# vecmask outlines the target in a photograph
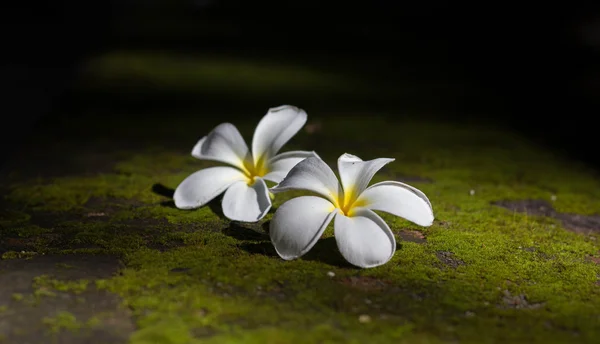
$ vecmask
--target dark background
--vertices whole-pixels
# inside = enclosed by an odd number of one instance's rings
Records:
[[[433,0],[398,4],[392,1],[339,2],[303,1],[256,2],[227,0],[179,0],[167,1],[115,0],[100,2],[63,1],[49,4],[32,3],[6,4],[0,15],[4,35],[2,76],[3,90],[2,161],[16,150],[38,121],[87,101],[77,96],[73,82],[77,77],[76,68],[92,55],[116,48],[222,52],[273,56],[277,58],[302,60],[304,55],[320,56],[321,62],[334,68],[344,64],[384,82],[394,82],[385,76],[401,71],[414,82],[437,80],[459,81],[471,86],[463,92],[455,90],[446,100],[443,92],[414,102],[410,108],[418,111],[421,106],[445,120],[462,121],[477,119],[509,126],[538,141],[598,167],[596,116],[599,108],[600,72],[598,61],[600,53],[600,6],[591,1],[530,5],[486,2],[475,5]],[[393,99],[362,105],[391,110],[402,105]],[[163,106],[175,106],[163,99]],[[143,106],[140,102],[128,106]]]

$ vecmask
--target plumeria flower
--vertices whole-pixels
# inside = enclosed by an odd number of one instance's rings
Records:
[[[397,181],[385,181],[367,187],[374,174],[385,165],[396,159],[382,158],[365,161],[354,155],[344,154],[338,158],[338,168],[341,184],[329,166],[319,158],[311,157],[300,162],[293,168],[281,183],[270,190],[275,193],[290,190],[301,190],[310,191],[322,196],[303,196],[291,199],[280,206],[275,213],[270,224],[270,234],[271,240],[279,256],[286,260],[298,258],[310,250],[319,239],[330,222],[334,219],[334,235],[341,254],[347,261],[356,266],[366,268],[382,265],[389,261],[395,252],[396,242],[393,233],[383,219],[372,210],[378,210],[402,217],[421,226],[430,226],[434,219],[431,203],[424,193],[413,187]]]
[[[308,118],[305,111],[296,107],[287,105],[269,109],[266,115],[261,119],[254,132],[251,152],[234,124],[226,123],[220,124],[194,146],[191,155],[199,159],[218,161],[229,165],[203,169],[188,176],[175,190],[174,199],[176,207],[183,209],[193,209],[203,206],[223,192],[222,206],[223,214],[233,221],[254,222],[260,220],[271,208],[270,194],[264,180],[279,183],[294,165],[306,158],[318,156],[313,152],[305,151],[292,151],[280,154],[276,154],[302,127]]]

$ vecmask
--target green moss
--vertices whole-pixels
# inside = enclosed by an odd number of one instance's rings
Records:
[[[55,297],[56,295],[56,293],[45,288],[39,288],[34,291],[33,295],[36,300],[36,302],[45,297]]]
[[[125,175],[111,174],[92,177],[60,178],[46,181],[41,179],[35,183],[28,183],[14,185],[13,191],[7,196],[11,201],[24,204],[36,211],[66,211],[82,207],[89,201],[92,196],[104,198],[110,197],[127,199],[137,197],[144,201],[150,202],[160,199],[149,191],[153,185],[152,180],[141,176],[134,177]]]
[[[1,235],[4,237],[9,237],[30,238],[34,238],[51,231],[47,229],[40,227],[36,225],[27,224],[19,225],[13,222],[3,230]]]
[[[112,173],[98,175],[90,177],[65,177],[61,178],[29,180],[11,185],[12,190],[7,197],[11,201],[25,206],[35,211],[64,211],[85,209],[86,205],[91,198],[110,199],[134,199],[141,204],[154,204],[165,200],[164,196],[160,196],[152,191],[154,185],[160,184],[175,186],[191,173],[215,164],[192,158],[188,152],[181,152],[177,153],[151,150],[145,155],[133,155],[130,160],[117,160],[113,161]],[[26,221],[28,214],[24,214],[20,217],[11,214],[4,221],[13,225],[20,221]],[[115,204],[126,211],[136,204]]]
[[[1,257],[3,259],[14,259],[19,258],[19,256],[18,252],[12,251],[8,251],[4,253],[3,253]]]
[[[39,253],[35,252],[23,251],[20,252],[12,251],[7,251],[2,254],[1,259],[5,260],[8,259],[22,259],[20,258],[26,259],[30,259]]]
[[[75,316],[68,312],[62,311],[57,313],[55,317],[48,317],[43,319],[43,323],[48,326],[49,330],[52,334],[57,334],[64,330],[72,331],[75,332],[79,330],[82,326],[77,320]]]
[[[36,290],[46,290],[51,289],[56,291],[67,292],[72,292],[76,294],[79,294],[85,291],[90,281],[86,280],[63,281],[55,279],[48,275],[42,275],[34,278],[33,285]]]
[[[301,134],[290,148],[314,148],[331,166],[343,151],[368,159],[384,156],[397,158],[376,176],[373,182],[406,177],[428,178],[434,182],[410,182],[428,195],[433,205],[437,221],[426,229],[394,216],[381,214],[396,234],[403,230],[420,231],[426,238],[424,245],[398,239],[398,251],[387,265],[362,271],[346,265],[338,252],[330,229],[305,258],[287,262],[278,257],[263,230],[273,213],[257,224],[236,224],[225,220],[209,207],[188,211],[175,209],[167,197],[153,192],[155,183],[174,189],[188,174],[211,165],[189,157],[189,152],[151,151],[116,160],[111,171],[97,176],[78,176],[28,181],[13,185],[8,199],[12,206],[28,213],[3,215],[3,223],[14,228],[10,235],[25,238],[52,236],[38,252],[97,254],[119,254],[125,266],[119,275],[102,280],[64,282],[43,275],[34,281],[39,293],[84,290],[90,284],[119,294],[135,316],[137,329],[130,340],[134,343],[192,343],[196,342],[259,343],[375,342],[426,343],[457,341],[464,343],[545,343],[564,342],[595,343],[600,336],[596,321],[600,315],[600,266],[586,257],[599,255],[600,243],[596,235],[581,235],[566,230],[558,220],[509,211],[491,204],[494,200],[545,199],[559,211],[585,214],[600,213],[600,181],[585,168],[548,153],[504,132],[483,128],[457,128],[443,124],[403,123],[401,135],[383,120],[348,118],[341,120],[322,120],[323,132],[311,135]],[[42,211],[62,214],[50,228],[34,227],[28,214],[37,215]],[[63,314],[63,319],[49,321],[50,328],[75,326],[75,319]],[[274,208],[303,192],[278,194],[274,201]],[[98,207],[107,215],[97,218],[86,215]],[[5,252],[3,259],[18,257],[18,252]],[[348,141],[348,132],[362,133]],[[519,308],[510,300],[520,300]]]
[[[136,211],[128,213],[133,215],[135,219],[151,217],[152,218],[163,219],[173,224],[202,224],[210,226],[216,225],[218,227],[220,223],[219,217],[208,207],[186,211],[178,209],[171,205],[157,207],[156,206],[137,209]],[[219,206],[220,202],[216,204]]]

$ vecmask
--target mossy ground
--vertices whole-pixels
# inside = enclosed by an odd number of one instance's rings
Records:
[[[600,214],[600,179],[591,171],[498,128],[427,121],[399,120],[393,123],[374,113],[350,113],[335,117],[323,110],[307,108],[310,123],[284,149],[316,150],[331,166],[344,151],[368,159],[391,156],[397,160],[378,173],[373,181],[404,180],[425,192],[433,204],[436,220],[432,226],[424,229],[397,217],[381,214],[397,235],[398,248],[392,260],[382,267],[362,270],[351,267],[339,256],[330,230],[305,258],[284,262],[274,252],[265,229],[277,205],[301,193],[278,194],[272,211],[258,224],[232,223],[220,215],[218,200],[199,210],[185,211],[174,208],[169,193],[190,173],[213,164],[194,159],[189,154],[193,144],[219,122],[233,121],[248,141],[265,108],[255,108],[241,116],[233,113],[190,114],[149,118],[138,116],[107,116],[90,112],[39,130],[1,184],[5,197],[0,218],[3,256],[1,277],[18,270],[36,271],[25,278],[31,287],[1,298],[0,320],[9,322],[9,315],[24,314],[23,301],[52,299],[59,295],[94,299],[117,294],[128,313],[115,309],[103,310],[114,319],[133,324],[119,327],[114,321],[102,321],[102,314],[78,313],[68,307],[49,312],[40,320],[49,339],[68,332],[116,328],[133,343],[370,343],[518,343],[597,343],[600,338],[600,228],[586,233],[569,232],[557,219],[510,211],[492,204],[500,200],[546,199],[559,213]],[[62,271],[94,257],[116,257],[117,261],[103,273],[60,275]],[[147,60],[148,67],[137,70],[142,74],[157,68],[164,72],[144,74],[144,78],[181,86],[181,65],[172,73],[156,64],[166,63],[163,56]],[[120,69],[102,69],[103,83],[117,80],[134,58],[111,55],[106,65],[122,64]],[[328,76],[322,80],[316,72],[299,89],[343,83]],[[51,267],[30,270],[49,257],[67,257]],[[265,92],[279,85],[276,72],[265,80]],[[0,327],[5,340],[16,340],[22,334]],[[206,80],[207,69],[199,69],[198,80]],[[225,64],[223,68],[252,68]],[[258,72],[247,78],[261,78]]]

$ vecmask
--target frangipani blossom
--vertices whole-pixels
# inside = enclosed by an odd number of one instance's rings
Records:
[[[237,128],[233,124],[227,123],[220,124],[194,146],[191,155],[199,159],[223,162],[229,165],[203,169],[192,174],[179,184],[174,193],[175,206],[181,209],[193,209],[203,206],[223,192],[222,206],[223,214],[233,221],[254,222],[259,220],[271,209],[271,200],[265,179],[276,183],[281,181],[293,166],[307,157],[316,156],[315,152],[303,151],[291,151],[277,155],[278,151],[300,130],[307,120],[307,115],[305,111],[296,107],[287,105],[269,109],[267,114],[261,119],[254,132],[251,152]]]
[[[352,264],[359,267],[368,268],[381,265],[389,261],[395,252],[396,242],[393,233],[383,219],[372,210],[378,210],[402,217],[421,226],[430,226],[434,219],[432,207],[426,195],[417,189],[404,183],[393,181],[385,181],[367,187],[374,174],[385,165],[396,159],[382,158],[364,161],[354,155],[344,154],[338,160],[338,168],[341,184],[329,166],[319,158],[313,157],[303,160],[294,167],[280,184],[270,190],[275,193],[290,190],[301,190],[310,191],[322,196],[303,196],[291,199],[280,206],[273,217],[270,226],[270,238],[277,252],[284,260],[294,259],[303,255],[311,249],[319,239],[330,222],[334,219],[334,235],[339,249],[343,257]]]

